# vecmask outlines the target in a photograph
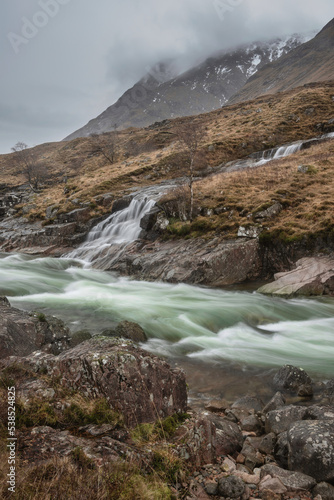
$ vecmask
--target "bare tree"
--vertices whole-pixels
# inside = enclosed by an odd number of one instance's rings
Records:
[[[100,154],[111,164],[115,163],[115,159],[117,152],[117,137],[116,124],[112,133],[106,134],[101,134],[93,133],[89,135],[90,141],[90,149],[91,153],[96,154]]]
[[[20,168],[21,172],[25,177],[29,183],[30,187],[35,191],[38,190],[42,182],[44,182],[48,176],[48,172],[45,166],[39,162],[37,160],[32,152],[24,142],[19,141],[11,149],[15,155],[16,161]]]
[[[194,175],[197,162],[199,167],[203,160],[199,147],[202,140],[206,133],[204,127],[199,123],[195,121],[190,122],[188,121],[180,124],[176,127],[176,132],[177,138],[181,145],[183,145],[187,154],[189,166],[188,169],[188,180],[190,192],[190,209],[189,218],[192,222],[194,207],[194,196],[193,189]]]

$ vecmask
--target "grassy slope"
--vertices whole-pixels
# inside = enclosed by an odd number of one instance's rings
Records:
[[[316,84],[230,106],[193,118],[185,118],[174,120],[144,129],[128,129],[117,134],[117,161],[111,166],[101,154],[91,154],[88,139],[83,138],[67,142],[45,144],[32,149],[38,159],[46,165],[52,174],[49,184],[33,200],[34,206],[29,215],[30,219],[45,217],[46,206],[56,205],[64,212],[78,207],[76,200],[91,203],[91,216],[110,212],[110,206],[103,207],[96,203],[96,197],[111,192],[114,197],[119,197],[130,188],[151,184],[182,175],[184,159],[174,132],[176,123],[194,120],[201,122],[208,130],[202,145],[209,167],[215,167],[224,162],[244,157],[253,152],[296,140],[314,137],[333,128],[328,122],[333,116],[333,104],[334,84],[330,83]],[[252,222],[250,214],[263,205],[278,199],[285,207],[282,213],[266,225],[271,228],[285,231],[291,235],[311,231],[315,232],[330,227],[334,187],[333,172],[333,143],[329,142],[304,151],[287,159],[248,172],[228,174],[207,177],[195,184],[195,196],[197,204],[203,208],[226,208],[222,214],[208,217],[194,228],[188,228],[182,233],[211,234],[216,233],[225,237],[235,236],[238,225]],[[13,155],[0,155],[0,185],[15,186],[24,182]],[[300,163],[313,165],[316,170],[313,175],[302,175],[296,172]],[[178,227],[183,224],[177,221],[172,224],[172,233],[179,234]],[[68,178],[66,195],[62,179],[65,174]],[[103,138],[107,144],[111,134],[105,134]],[[139,145],[139,151],[133,151],[133,144]]]

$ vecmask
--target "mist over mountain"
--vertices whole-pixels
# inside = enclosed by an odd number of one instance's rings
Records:
[[[278,59],[263,67],[252,77],[248,81],[243,88],[239,91],[230,99],[229,103],[235,103],[252,99],[264,94],[272,94],[297,87],[307,83],[327,81],[334,78],[334,59],[333,55],[334,39],[334,19],[332,19],[314,38],[296,48]]]
[[[226,104],[229,99],[244,86],[248,79],[264,66],[278,59],[311,38],[312,34],[306,35],[295,34],[284,38],[279,38],[268,41],[255,42],[248,45],[239,46],[232,50],[213,55],[198,65],[179,75],[176,61],[168,60],[157,64],[140,80],[131,88],[124,93],[117,102],[109,107],[97,117],[93,119],[86,125],[68,136],[65,140],[88,136],[93,133],[102,133],[110,131],[116,128],[120,130],[129,127],[144,127],[158,121],[183,116],[195,115],[217,109]]]

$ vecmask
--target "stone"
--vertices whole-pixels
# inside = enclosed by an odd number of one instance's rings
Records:
[[[158,213],[162,210],[157,207],[153,207],[140,221],[140,226],[143,230],[147,231],[151,231],[155,225],[157,221],[157,219]]]
[[[71,335],[70,343],[70,347],[74,347],[82,342],[83,342],[90,339],[92,337],[91,333],[87,330],[81,330],[76,332]]]
[[[275,387],[280,390],[285,390],[298,395],[303,396],[311,396],[313,393],[312,385],[312,381],[308,374],[302,368],[298,368],[291,365],[284,365],[275,375],[273,381]]]
[[[289,297],[299,295],[321,295],[325,294],[334,295],[334,258],[329,256],[327,257],[305,257],[297,261],[293,270],[275,274],[275,281],[266,285],[258,289],[259,293]]]
[[[270,411],[278,409],[284,406],[286,401],[282,393],[280,392],[276,392],[276,393],[272,398],[265,406],[262,410],[264,414],[268,413]]]
[[[252,432],[256,433],[258,435],[262,434],[263,426],[261,422],[257,416],[255,415],[250,415],[241,421],[240,426],[241,424],[241,429],[245,431]]]
[[[236,499],[242,496],[245,490],[245,484],[242,479],[235,476],[228,477],[224,477],[219,479],[218,488],[218,493],[222,496],[226,498],[232,498],[232,499],[236,498]]]
[[[123,210],[129,206],[132,200],[132,198],[131,196],[127,196],[120,199],[114,201],[112,208],[112,213],[115,213],[119,211]]]
[[[272,493],[281,494],[286,493],[287,489],[279,478],[271,478],[273,477],[266,475],[261,481],[259,485],[259,489],[260,491],[267,490],[271,491]]]
[[[237,236],[240,238],[250,238],[257,239],[263,230],[264,229],[260,226],[250,226],[244,227],[246,226],[240,226],[238,230]]]
[[[288,444],[287,431],[280,433],[277,438],[276,444],[274,450],[274,456],[278,463],[280,465],[284,468],[288,469]]]
[[[35,313],[35,315],[31,315],[10,306],[9,301],[4,297],[0,297],[0,360],[11,356],[26,356],[37,350],[58,354],[70,347],[70,332],[63,322],[51,316],[46,316],[43,314]]]
[[[222,399],[223,400],[214,400],[210,401],[208,405],[205,408],[206,410],[211,412],[214,413],[220,413],[227,409],[230,405],[229,404],[226,400]]]
[[[266,416],[265,429],[267,433],[274,432],[275,434],[279,434],[283,432],[288,430],[291,425],[297,421],[302,420],[305,416],[307,412],[307,408],[290,405],[279,409],[268,412]]]
[[[126,253],[122,254],[117,261],[110,259],[110,263],[106,262],[104,269],[112,271],[120,272],[142,280],[157,281],[165,281],[173,283],[179,282],[220,286],[241,282],[247,279],[253,279],[259,276],[261,271],[261,260],[259,252],[259,243],[255,240],[236,240],[222,241],[217,238],[209,241],[199,238],[193,238],[189,240],[171,240],[163,242],[150,242],[143,246],[143,242],[135,242],[127,246]]]
[[[274,433],[270,433],[262,437],[259,447],[259,451],[267,455],[271,455],[274,453],[274,449],[276,442],[276,436]]]
[[[87,222],[90,218],[90,210],[89,206],[84,208],[76,209],[70,212],[62,214],[60,214],[57,218],[60,223]]]
[[[217,455],[216,450],[216,428],[213,422],[210,421],[205,413],[199,413],[186,421],[183,425],[178,428],[173,438],[173,442],[180,457],[188,461],[198,467],[211,463],[215,463]]]
[[[214,424],[216,428],[216,450],[217,456],[224,455],[232,455],[237,452],[241,450],[243,442],[243,437],[240,429],[238,425],[226,419],[211,413],[206,416]]]
[[[261,453],[258,451],[251,445],[246,440],[244,444],[241,452],[245,457],[245,461],[244,465],[251,471],[252,471],[257,467],[262,466],[264,463],[264,459]]]
[[[217,495],[218,491],[218,483],[214,481],[208,481],[207,483],[206,481],[204,488],[207,494],[213,496]]]
[[[115,330],[115,335],[121,337],[131,340],[135,342],[143,342],[147,341],[147,337],[144,331],[141,326],[136,323],[127,321],[121,321],[117,326]]]
[[[270,219],[277,215],[282,211],[283,207],[278,201],[271,206],[263,211],[257,212],[254,214],[254,218],[257,219]]]
[[[325,482],[321,482],[314,487],[312,491],[313,496],[315,497],[320,494],[321,500],[333,500],[334,498],[334,486],[330,484]]]
[[[253,410],[256,412],[262,411],[263,405],[264,407],[262,400],[256,397],[250,396],[243,396],[233,403],[231,407],[232,409],[239,408],[249,410]]]
[[[334,419],[327,419],[320,421],[306,421],[296,422],[288,431],[288,463],[289,469],[311,475],[315,478],[317,482],[334,482]]]
[[[268,464],[261,467],[261,477],[269,475],[274,478],[278,478],[289,491],[295,491],[304,490],[308,491],[314,487],[316,483],[315,479],[309,475],[304,474],[299,472],[286,470],[271,464]]]

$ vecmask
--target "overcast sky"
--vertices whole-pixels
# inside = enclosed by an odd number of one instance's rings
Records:
[[[30,146],[44,142],[60,140],[96,116],[115,101],[146,72],[147,67],[164,58],[173,57],[180,59],[185,66],[199,62],[212,53],[246,42],[274,36],[321,29],[333,16],[333,0],[90,0],[2,0],[0,7],[1,66],[0,89],[0,153],[6,153],[18,141],[24,141]]]

